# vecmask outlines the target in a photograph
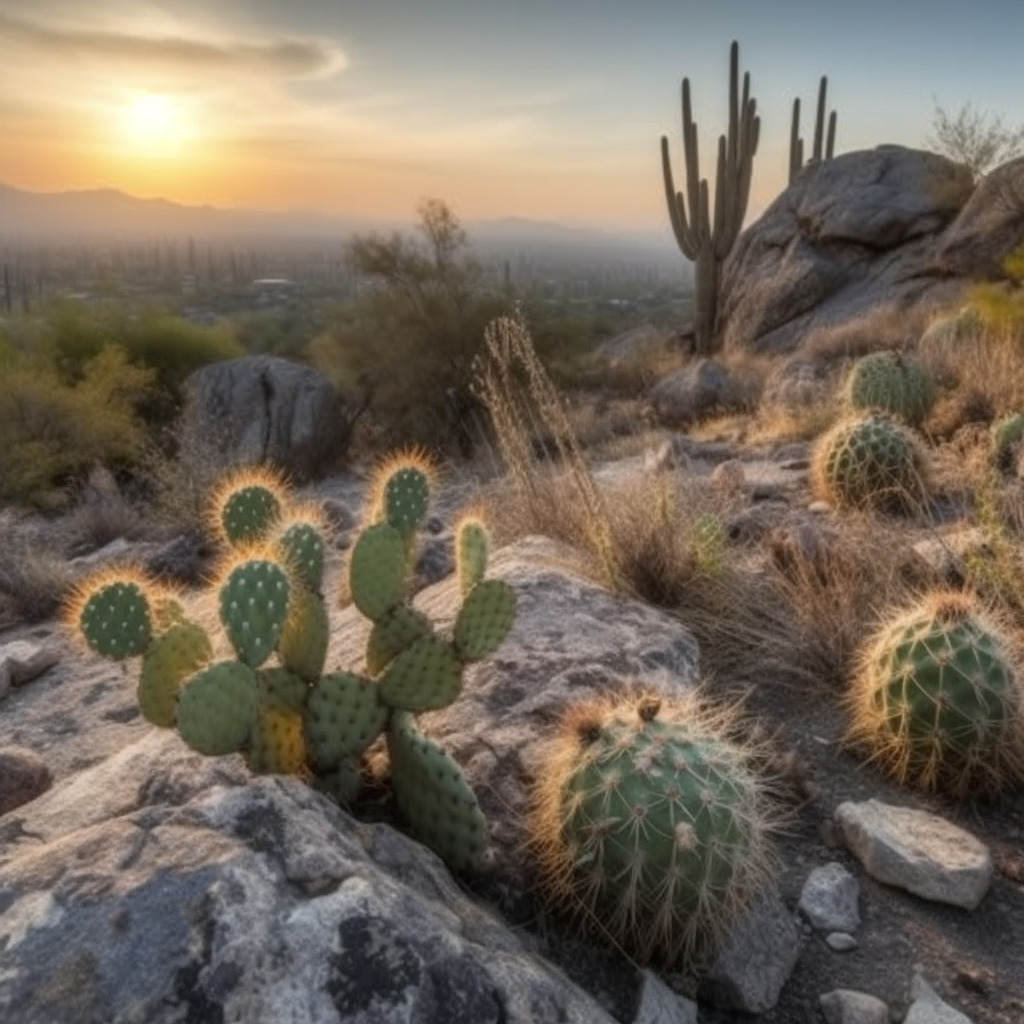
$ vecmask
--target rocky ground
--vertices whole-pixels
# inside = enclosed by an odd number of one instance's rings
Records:
[[[982,805],[926,796],[889,782],[841,743],[846,717],[830,684],[798,685],[767,670],[745,693],[749,715],[772,732],[787,775],[789,819],[780,837],[780,882],[737,927],[702,983],[632,966],[625,958],[577,935],[532,894],[537,877],[523,851],[525,811],[544,742],[561,710],[588,693],[615,690],[640,677],[669,690],[692,688],[702,676],[701,651],[691,632],[669,614],[602,590],[573,551],[541,538],[518,541],[494,558],[493,575],[509,580],[520,598],[516,626],[497,656],[472,668],[460,700],[423,723],[462,763],[489,818],[495,859],[489,875],[454,880],[436,857],[398,831],[387,797],[370,792],[350,816],[294,779],[250,778],[239,758],[203,759],[138,717],[132,673],[83,654],[54,622],[0,634],[0,1015],[12,1024],[108,1024],[113,1021],[470,1022],[620,1021],[624,1024],[726,1023],[754,1013],[766,1024],[886,1024],[1016,1024],[1024,1013],[1024,793]],[[836,519],[809,492],[807,446],[752,447],[678,439],[665,450],[605,466],[597,475],[604,484],[654,472],[689,481],[728,477],[738,493],[729,546],[748,561],[768,557],[764,539],[777,527],[798,522],[826,530]],[[474,494],[468,484],[443,491],[427,534],[417,604],[438,622],[452,618],[451,529],[454,511]],[[363,483],[346,476],[308,490],[327,501],[337,544],[327,591],[332,593],[359,510]],[[349,668],[359,662],[366,626],[350,607],[333,615],[332,662]],[[947,523],[920,529],[920,558],[942,571],[955,543],[934,542],[959,530],[952,512]],[[734,694],[729,678],[715,678],[711,693]]]

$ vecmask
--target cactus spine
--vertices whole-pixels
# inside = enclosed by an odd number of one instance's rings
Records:
[[[929,372],[915,355],[883,351],[869,354],[858,360],[851,371],[847,387],[848,398],[854,408],[862,410],[880,410],[898,417],[910,426],[919,427],[931,410],[935,398],[934,384]]]
[[[738,42],[731,43],[728,135],[719,136],[716,174],[714,220],[712,225],[707,179],[700,178],[697,131],[692,115],[689,78],[684,78],[682,84],[682,112],[686,189],[686,197],[675,189],[667,136],[661,137],[661,157],[666,198],[675,239],[683,255],[695,263],[695,335],[697,353],[708,354],[715,350],[717,333],[717,303],[720,269],[741,231],[749,198],[753,159],[758,145],[760,121],[756,114],[756,101],[750,97],[749,73],[744,73],[742,99],[739,94]]]
[[[823,145],[827,84],[827,76],[822,76],[819,85],[812,156],[805,166],[810,166],[833,158],[837,115],[835,109],[829,113],[827,136]],[[804,166],[804,141],[800,136],[800,98],[795,98],[793,104],[789,157],[789,183],[791,186]]]

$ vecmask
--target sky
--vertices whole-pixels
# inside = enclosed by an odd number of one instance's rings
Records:
[[[714,182],[714,148],[727,123],[729,45],[736,38],[761,118],[761,139],[754,166],[750,216],[755,216],[786,186],[791,102],[801,96],[808,147],[819,77],[829,75],[829,104],[838,111],[837,153],[888,143],[924,146],[936,102],[952,112],[967,100],[1014,125],[1024,122],[1021,55],[1024,50],[1024,0],[431,0],[91,0],[0,0],[0,182],[38,191],[107,187],[189,203],[277,210],[303,209],[410,220],[423,197],[441,197],[465,220],[516,215],[574,225],[668,231],[657,143],[669,134],[678,178],[682,179],[680,82],[689,76],[701,149],[701,174]]]

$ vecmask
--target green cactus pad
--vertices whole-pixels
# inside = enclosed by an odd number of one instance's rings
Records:
[[[383,730],[389,710],[380,702],[377,683],[352,673],[339,672],[323,676],[310,691],[305,714],[305,733],[312,759],[321,771],[333,770],[345,760],[362,754]]]
[[[102,656],[118,661],[143,654],[151,641],[153,630],[147,597],[140,584],[124,579],[104,585],[90,595],[85,601],[79,617],[79,627],[88,647]]]
[[[362,783],[362,778],[358,759],[347,759],[330,771],[317,775],[313,784],[316,789],[328,795],[341,804],[346,805],[352,804],[358,796]]]
[[[407,576],[406,544],[401,533],[388,523],[378,523],[363,531],[354,545],[350,562],[350,588],[353,600],[360,613],[376,622],[401,603],[405,593]]]
[[[155,596],[151,602],[151,609],[154,632],[159,634],[169,629],[174,625],[185,622],[185,609],[179,601],[166,594]]]
[[[499,580],[484,580],[473,589],[464,602],[456,619],[454,630],[454,640],[460,659],[469,662],[479,660],[493,653],[502,643],[513,625],[516,609],[516,595],[508,584]]]
[[[310,590],[315,593],[319,591],[322,583],[325,557],[325,547],[323,539],[316,527],[312,524],[300,521],[292,524],[281,535],[278,542],[282,557],[300,581]]]
[[[927,789],[947,788],[957,795],[1002,788],[1020,779],[1024,721],[1024,693],[1009,655],[1008,643],[964,594],[936,595],[883,627],[870,646],[851,695],[855,713],[854,735],[873,749],[879,761],[899,779]]]
[[[418,838],[440,855],[449,866],[457,870],[467,870],[480,866],[486,853],[488,841],[486,821],[475,796],[457,763],[435,743],[418,732],[411,714],[400,712],[393,714],[388,736],[392,782],[397,804]]]
[[[432,629],[429,619],[422,613],[408,605],[399,605],[374,624],[369,636],[366,652],[367,670],[373,677],[383,671],[392,660],[421,638],[432,635]]]
[[[303,716],[300,711],[287,709],[278,704],[269,704],[260,706],[249,740],[245,761],[254,774],[280,774],[301,775],[305,769],[307,756],[303,724]]]
[[[885,351],[870,354],[857,361],[851,374],[848,386],[850,401],[855,408],[865,410],[876,409],[897,416],[910,426],[920,426],[929,413],[934,402],[935,392],[931,376],[917,358],[908,354]]]
[[[451,645],[438,637],[428,636],[420,639],[394,659],[379,682],[381,700],[391,707],[414,711],[422,711],[440,708],[452,703],[459,694],[462,684],[462,665]]]
[[[240,751],[248,739],[255,723],[258,709],[257,683],[253,671],[246,665],[231,660],[211,665],[193,677],[181,692],[178,704],[178,728],[183,739],[191,748],[204,755],[219,756]]]
[[[456,566],[460,591],[464,596],[469,594],[475,586],[484,579],[487,567],[490,545],[489,533],[483,523],[476,519],[468,519],[459,524],[456,536]]]
[[[840,507],[871,507],[881,509],[904,509],[924,500],[927,492],[926,467],[922,451],[910,432],[885,415],[877,414],[840,423],[820,439],[814,453],[814,478],[816,490],[823,499]]]
[[[281,506],[275,494],[264,486],[255,484],[242,487],[228,495],[221,508],[221,524],[224,534],[234,547],[265,539],[281,514]]]
[[[213,652],[208,636],[200,626],[186,622],[180,622],[171,626],[153,640],[143,657],[137,695],[141,713],[152,724],[167,728],[173,727],[176,721],[179,690],[186,679],[212,660]]]
[[[291,587],[286,573],[280,566],[268,560],[255,559],[239,564],[230,572],[220,591],[220,618],[230,641],[240,660],[253,667],[259,667],[273,652],[287,617],[289,596]]]
[[[278,654],[284,667],[311,683],[321,675],[326,658],[329,639],[329,617],[323,600],[318,594],[312,593],[302,586],[294,585],[291,589],[288,604],[288,614],[277,643]]]
[[[311,688],[303,679],[282,667],[263,668],[256,673],[259,700],[260,706],[273,706],[284,710],[299,711],[304,710]]]
[[[383,500],[386,521],[406,538],[418,528],[425,518],[429,503],[429,481],[427,475],[421,468],[414,466],[405,466],[394,471],[388,478],[384,487]]]

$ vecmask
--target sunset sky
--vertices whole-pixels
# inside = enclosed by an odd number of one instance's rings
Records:
[[[690,75],[702,148],[702,173],[713,179],[714,141],[726,125],[729,43],[736,37],[763,123],[750,209],[755,215],[785,184],[791,102],[801,96],[807,137],[819,75],[829,74],[829,101],[838,111],[838,152],[884,143],[924,144],[935,100],[950,110],[969,100],[1016,125],[1023,121],[1024,0],[835,0],[289,0],[94,0],[0,0],[0,181],[39,192],[106,186],[185,202],[270,209],[313,209],[407,218],[424,195],[442,196],[465,218],[517,215],[580,224],[649,229],[666,225],[657,148],[660,134],[669,133],[681,176],[679,83]]]

